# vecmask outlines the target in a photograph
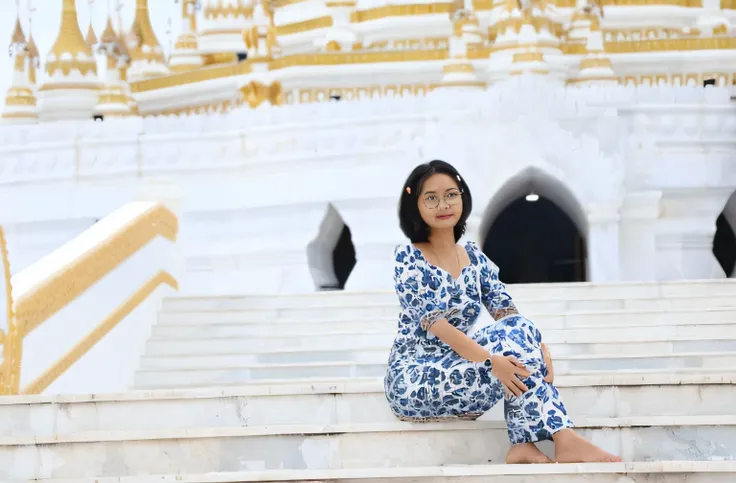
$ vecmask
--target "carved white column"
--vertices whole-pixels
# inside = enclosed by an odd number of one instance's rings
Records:
[[[657,280],[656,224],[660,211],[661,192],[656,191],[629,194],[626,198],[621,209],[620,238],[621,280],[653,281]]]
[[[619,211],[617,206],[599,205],[592,205],[587,207],[588,219],[588,235],[587,239],[588,259],[588,280],[595,282],[611,282],[620,280],[620,270]]]

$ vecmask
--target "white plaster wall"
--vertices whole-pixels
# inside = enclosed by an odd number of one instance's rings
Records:
[[[100,123],[62,123],[0,129],[0,221],[25,228],[28,240],[44,245],[44,224],[57,223],[60,240],[130,200],[175,198],[181,214],[182,294],[312,291],[316,288],[306,248],[318,235],[327,205],[331,204],[351,230],[358,262],[347,283],[349,291],[390,287],[392,246],[403,241],[396,215],[397,201],[406,175],[418,163],[440,157],[456,165],[469,182],[476,202],[467,237],[480,241],[498,197],[531,169],[568,196],[558,201],[588,232],[592,280],[662,280],[712,276],[711,228],[736,184],[736,112],[724,90],[699,88],[653,89],[624,87],[569,90],[537,79],[519,78],[483,92],[440,90],[425,98],[409,97],[239,110],[227,115],[149,118]],[[25,253],[16,247],[18,259],[32,260],[40,250]]]

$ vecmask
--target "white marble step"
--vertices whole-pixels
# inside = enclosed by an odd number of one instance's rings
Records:
[[[589,464],[513,465],[464,465],[399,468],[335,469],[323,470],[253,470],[184,475],[180,474],[159,475],[155,477],[104,477],[42,480],[47,483],[241,483],[274,482],[299,482],[312,481],[328,483],[415,483],[419,481],[426,483],[535,483],[542,481],[549,483],[650,483],[655,482],[678,483],[733,483],[736,479],[736,461],[663,461],[652,462]]]
[[[184,316],[191,317],[205,317],[216,320],[235,317],[241,321],[302,320],[347,319],[355,317],[377,319],[396,318],[400,308],[396,299],[389,303],[381,304],[369,304],[365,302],[350,306],[326,306],[282,307],[267,309],[250,309],[240,308],[218,309],[201,309],[185,311],[165,310],[161,311],[166,321]],[[554,314],[617,311],[665,311],[669,312],[682,311],[690,312],[703,309],[728,308],[736,311],[736,295],[731,296],[665,299],[581,301],[561,301],[515,300],[521,312],[531,314]]]
[[[124,394],[33,396],[24,396],[0,398],[0,436],[54,436],[89,431],[180,429],[201,427],[258,426],[308,424],[389,423],[397,421],[389,409],[383,391],[383,380],[373,379],[338,381],[283,381],[279,383],[257,383],[231,388],[142,391],[132,391]],[[577,417],[622,417],[706,415],[729,415],[736,409],[736,372],[720,373],[603,374],[584,376],[558,376],[556,382],[569,413]],[[483,416],[482,420],[503,420],[503,404],[498,404]]]
[[[268,363],[253,363],[253,355],[144,357],[135,377],[135,387],[208,387],[262,380],[285,378],[285,379],[351,377],[381,377],[385,374],[387,355],[384,350],[371,353],[347,353],[342,360],[328,360],[317,362]],[[641,371],[707,369],[717,371],[732,370],[736,365],[736,352],[719,353],[614,355],[555,356],[554,363],[556,375],[575,373],[625,371]],[[334,353],[325,353],[325,359],[336,357]],[[310,353],[308,357],[314,357],[314,353]]]
[[[690,299],[698,297],[736,297],[736,281],[729,279],[724,280],[700,280],[657,283],[653,282],[628,282],[610,284],[596,283],[572,283],[508,285],[508,291],[520,301],[586,301],[648,299]],[[163,301],[163,309],[175,311],[263,309],[320,307],[350,307],[367,304],[396,304],[396,295],[392,290],[363,292],[326,292],[302,294],[239,296],[203,297],[171,297]]]
[[[736,324],[700,325],[662,327],[641,327],[634,330],[627,327],[588,329],[546,329],[542,336],[554,355],[574,355],[604,353],[640,353],[647,351],[674,353],[693,352],[736,351]],[[286,351],[355,351],[370,348],[382,348],[389,351],[395,336],[395,330],[378,332],[369,331],[341,332],[315,335],[286,333],[266,336],[243,335],[237,330],[243,326],[230,325],[219,331],[201,331],[192,336],[179,338],[162,336],[156,330],[146,346],[146,354],[150,356],[175,355],[228,354],[264,354]]]
[[[242,470],[371,468],[376,467],[406,467],[501,463],[508,448],[505,424],[497,421],[412,424],[399,422],[371,424],[228,427],[143,431],[138,430],[82,432],[63,436],[45,437],[0,437],[0,481],[40,478],[67,478],[199,473]],[[731,460],[736,452],[736,416],[650,416],[642,418],[577,419],[576,423],[580,433],[605,449],[619,454],[627,461],[678,460]],[[543,450],[550,452],[550,445],[541,445]]]
[[[727,323],[736,323],[736,308],[727,308],[667,310],[619,310],[560,313],[536,313],[521,311],[523,315],[532,320],[541,328],[558,328],[615,326],[654,326]],[[334,324],[338,327],[356,326],[360,329],[371,328],[376,324],[396,324],[399,314],[397,307],[380,316],[370,316],[358,309],[353,308],[340,315],[315,311],[310,314],[296,309],[290,318],[275,318],[255,312],[242,311],[204,312],[160,312],[158,320],[160,324],[171,325],[203,325],[227,323],[232,324],[249,324],[261,327],[277,326],[284,330],[304,328],[326,324]]]

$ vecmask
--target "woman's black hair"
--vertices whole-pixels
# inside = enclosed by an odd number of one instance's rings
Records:
[[[403,186],[399,204],[399,218],[401,230],[410,239],[412,243],[427,242],[430,234],[430,228],[421,217],[418,206],[418,198],[421,193],[424,182],[431,176],[435,174],[446,174],[453,178],[457,183],[462,195],[463,208],[460,218],[454,228],[454,235],[456,243],[466,231],[466,222],[472,210],[472,198],[469,188],[464,179],[454,167],[448,163],[440,160],[435,160],[417,166],[408,177]]]

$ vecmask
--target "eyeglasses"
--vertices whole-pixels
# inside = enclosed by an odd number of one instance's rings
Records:
[[[462,202],[462,192],[456,188],[445,193],[443,197],[445,203],[449,206],[454,206]],[[433,193],[429,193],[425,195],[423,200],[425,207],[431,210],[437,209],[440,205],[440,198],[437,194]]]

